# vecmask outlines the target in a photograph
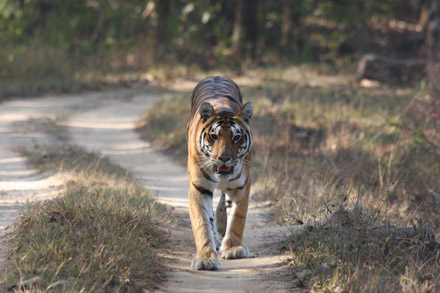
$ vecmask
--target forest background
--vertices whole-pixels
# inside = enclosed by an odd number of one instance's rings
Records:
[[[256,0],[191,1],[165,0],[156,1],[134,0],[130,1],[112,0],[108,1],[92,0],[69,1],[53,0],[0,0],[0,92],[4,97],[19,94],[35,94],[49,90],[66,92],[110,83],[157,80],[161,81],[184,76],[193,76],[195,72],[226,69],[241,74],[252,68],[285,67],[291,64],[320,64],[315,70],[340,71],[352,72],[362,55],[368,53],[403,59],[426,59],[426,33],[429,21],[429,10],[433,3],[429,0],[412,0],[408,1],[390,0],[345,1],[289,0],[278,1]]]

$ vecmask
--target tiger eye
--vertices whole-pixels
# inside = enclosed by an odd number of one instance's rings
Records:
[[[234,136],[233,139],[234,142],[238,142],[240,139],[241,141],[242,135],[240,134],[238,134]]]
[[[216,141],[218,138],[217,134],[213,133],[212,133],[209,135],[211,140],[214,141]]]

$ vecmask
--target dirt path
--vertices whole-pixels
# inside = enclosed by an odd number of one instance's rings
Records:
[[[178,227],[170,227],[170,238],[162,254],[166,260],[165,265],[170,268],[167,280],[159,291],[176,292],[278,292],[291,291],[281,277],[276,276],[281,267],[279,251],[274,244],[288,232],[284,228],[269,226],[265,223],[265,214],[268,208],[260,207],[255,203],[251,203],[245,234],[245,243],[249,247],[251,258],[239,260],[222,261],[222,268],[217,272],[194,271],[190,269],[190,263],[195,251],[190,227],[187,204],[188,179],[185,168],[176,164],[169,158],[155,151],[133,131],[134,125],[141,115],[161,97],[147,94],[137,94],[119,97],[116,93],[112,98],[92,95],[82,97],[75,100],[68,97],[55,100],[34,99],[28,106],[37,115],[60,113],[54,108],[59,107],[68,118],[64,125],[69,127],[72,143],[80,145],[90,150],[101,152],[125,168],[133,172],[138,181],[156,194],[159,201],[171,205],[181,220]],[[4,157],[5,162],[21,161],[23,173],[30,172],[24,164],[12,151],[9,155],[5,150],[15,145],[26,143],[11,141],[3,143],[0,160]],[[8,184],[24,181],[19,177],[0,177],[0,192]],[[32,192],[40,195],[53,184],[51,177],[42,178],[42,189],[36,189]],[[1,105],[0,121],[5,121],[5,129],[10,129],[10,123],[18,120],[2,118],[8,115],[2,113],[4,105]],[[52,106],[46,113],[40,105],[50,102]],[[12,192],[16,187],[6,190],[6,196],[17,198]],[[4,211],[5,201],[0,196],[0,212]],[[22,119],[32,115],[25,110]],[[23,182],[23,186],[30,187],[32,182]],[[19,197],[29,193],[19,191]],[[7,215],[7,223],[11,223],[11,217]],[[5,133],[0,133],[2,144]],[[10,167],[18,171],[18,165]]]

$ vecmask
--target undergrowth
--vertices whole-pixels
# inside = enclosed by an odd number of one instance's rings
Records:
[[[353,191],[351,202],[343,204],[346,208],[339,207],[336,211],[331,206],[329,212],[333,212],[329,223],[313,226],[301,233],[297,233],[294,229],[287,240],[289,270],[292,275],[292,282],[298,287],[307,287],[311,291],[348,292],[436,292],[440,287],[440,252],[438,244],[435,240],[432,231],[421,223],[415,223],[410,227],[397,227],[389,223],[389,217],[380,209],[360,205],[359,200],[362,196],[362,190]],[[297,224],[297,218],[295,212],[285,215],[285,220],[292,224]]]

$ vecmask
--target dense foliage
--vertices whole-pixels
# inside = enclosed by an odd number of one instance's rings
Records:
[[[363,54],[372,52],[386,56],[404,58],[424,58],[428,8],[433,0],[350,0],[297,0],[270,1],[266,0],[207,0],[109,0],[0,0],[0,98],[26,94],[33,95],[49,91],[70,92],[85,88],[98,90],[102,83],[109,84],[137,80],[168,80],[180,76],[190,76],[199,71],[230,69],[239,73],[253,66],[265,66],[323,62],[336,69],[351,69]]]
[[[238,49],[251,57],[262,57],[269,51],[290,55],[294,53],[307,53],[308,58],[317,58],[318,54],[329,52],[350,53],[357,48],[354,42],[357,31],[364,30],[367,24],[376,16],[391,18],[395,17],[405,20],[417,20],[427,1],[416,0],[406,1],[395,0],[341,1],[294,0],[274,1],[260,0],[256,1],[246,0],[235,1],[229,0],[216,1],[140,0],[125,1],[117,0],[106,1],[100,0],[32,0],[0,0],[0,39],[2,43],[11,43],[20,44],[39,41],[73,53],[84,55],[104,49],[113,50],[119,46],[126,46],[139,44],[149,40],[153,47],[165,49],[169,53],[171,48],[178,48],[186,52],[205,54],[215,57],[229,54],[231,49]],[[325,31],[328,38],[318,30],[310,34],[305,34],[316,26]]]

